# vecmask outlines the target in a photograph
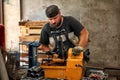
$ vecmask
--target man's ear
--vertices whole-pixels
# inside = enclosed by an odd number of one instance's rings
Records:
[[[61,16],[61,14],[60,10],[58,14],[60,14]]]

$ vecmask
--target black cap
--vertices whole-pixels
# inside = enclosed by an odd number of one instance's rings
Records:
[[[59,12],[59,10],[58,6],[54,5],[51,5],[47,7],[46,12],[46,16],[49,18],[56,16]]]

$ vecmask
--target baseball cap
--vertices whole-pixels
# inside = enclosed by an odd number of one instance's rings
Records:
[[[60,8],[59,10],[58,6],[55,5],[51,5],[47,7],[46,10],[46,16],[49,18],[56,16],[59,12]]]

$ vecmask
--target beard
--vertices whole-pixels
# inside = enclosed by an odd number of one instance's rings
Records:
[[[57,24],[50,24],[50,27],[53,28],[57,28]]]
[[[59,27],[61,23],[61,18],[58,24],[56,23],[50,24],[50,27],[55,28]]]

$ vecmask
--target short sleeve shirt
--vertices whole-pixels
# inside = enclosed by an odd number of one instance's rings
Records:
[[[62,30],[64,29],[66,35],[67,34],[71,32],[75,32],[74,33],[79,39],[80,35],[80,31],[84,28],[80,22],[74,18],[70,16],[63,16],[63,22],[61,26],[59,27],[61,28],[55,29],[56,28],[51,28],[49,23],[46,23],[42,29],[40,37],[40,43],[45,44],[43,45],[48,45],[49,43],[49,37],[51,37],[51,31]],[[72,43],[71,43],[69,39],[67,39],[66,43],[64,44],[68,46],[68,49],[70,47],[74,47]]]

